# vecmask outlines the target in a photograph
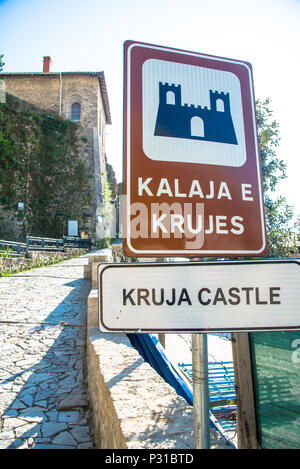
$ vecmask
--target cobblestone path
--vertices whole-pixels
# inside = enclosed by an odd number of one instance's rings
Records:
[[[86,314],[87,300],[91,283],[83,278],[83,265],[87,263],[87,255],[52,266],[36,269],[0,279],[0,449],[18,448],[49,449],[85,449],[94,447],[89,424],[89,407],[85,374]]]

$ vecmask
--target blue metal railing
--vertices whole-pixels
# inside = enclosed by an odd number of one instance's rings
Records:
[[[8,241],[4,240],[0,240],[0,257],[22,257],[26,255],[27,251],[27,244],[18,242]]]
[[[28,251],[29,250],[57,251],[63,252],[64,248],[64,243],[62,239],[47,238],[43,238],[30,236],[26,236],[26,242]]]
[[[91,239],[84,238],[80,238],[65,236],[63,236],[63,242],[65,247],[69,247],[69,248],[73,247],[74,248],[86,248],[90,249],[92,245]]]
[[[59,252],[63,252],[65,248],[76,248],[91,249],[92,245],[91,239],[84,239],[73,237],[69,237],[65,236],[61,239],[50,238],[46,238],[30,236],[26,236],[26,243],[14,242],[12,241],[0,240],[0,257],[25,257],[29,251],[40,251]]]
[[[234,371],[233,362],[208,362],[208,378],[210,409],[211,414],[217,419],[218,424],[224,433],[229,436],[229,434],[234,435],[236,432],[236,395]],[[192,384],[192,364],[177,364],[180,368]]]
[[[208,381],[209,389],[210,407],[214,407],[226,405],[232,405],[236,403],[236,395],[233,362],[208,362]],[[179,364],[180,369],[186,374],[192,383],[192,364]]]

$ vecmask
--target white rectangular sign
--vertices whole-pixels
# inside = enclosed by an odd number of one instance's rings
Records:
[[[78,236],[78,221],[73,220],[69,220],[68,223],[68,236],[72,237],[73,236]]]
[[[130,333],[155,332],[210,332],[300,329],[300,281],[299,272],[300,260],[295,259],[289,260],[204,262],[156,264],[147,263],[123,264],[107,264],[99,266],[98,276],[99,296],[99,321],[101,332],[126,332]]]

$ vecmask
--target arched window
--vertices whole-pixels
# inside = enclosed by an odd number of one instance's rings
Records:
[[[175,93],[172,91],[168,91],[166,95],[166,103],[168,104],[175,105]]]
[[[217,99],[216,104],[216,110],[220,112],[224,112],[224,101],[221,99]]]
[[[81,108],[79,103],[73,103],[71,109],[71,120],[74,121],[79,121],[80,119]]]
[[[194,116],[191,120],[191,136],[200,137],[204,137],[204,124],[203,119],[198,116]]]

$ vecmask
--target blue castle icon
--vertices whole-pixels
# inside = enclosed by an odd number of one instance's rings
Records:
[[[210,98],[210,108],[186,104],[182,105],[181,92],[181,85],[178,85],[159,82],[159,105],[154,134],[155,136],[159,136],[192,139],[238,145],[230,110],[230,95],[227,93],[209,90]]]

